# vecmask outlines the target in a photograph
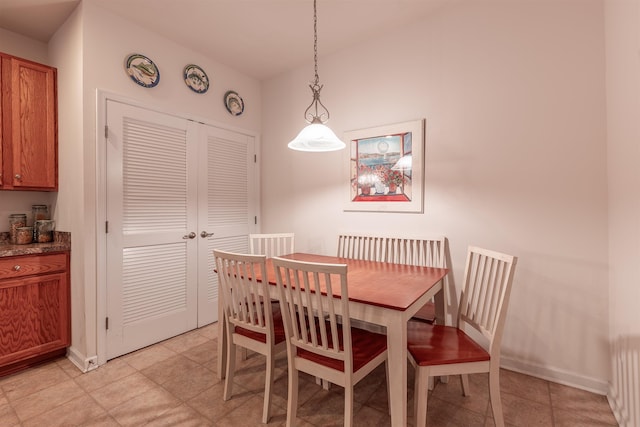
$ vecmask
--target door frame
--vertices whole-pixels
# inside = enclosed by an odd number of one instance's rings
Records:
[[[205,118],[173,111],[169,109],[149,104],[108,91],[96,89],[96,163],[95,167],[96,197],[95,215],[96,225],[96,290],[95,313],[97,366],[107,363],[107,333],[105,321],[108,312],[107,305],[107,267],[106,263],[107,255],[107,242],[105,228],[107,217],[106,213],[107,199],[107,160],[106,151],[107,137],[104,132],[107,121],[107,101],[110,100],[161,113],[247,135],[254,138],[256,156],[261,150],[261,141],[258,133]],[[257,219],[261,218],[261,197],[259,181],[261,173],[260,162],[256,160],[255,167],[253,196],[255,199]],[[89,308],[94,302],[85,301],[87,316],[90,312]],[[256,232],[260,221],[258,220],[252,232]]]

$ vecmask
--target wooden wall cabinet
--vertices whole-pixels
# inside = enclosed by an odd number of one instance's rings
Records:
[[[0,189],[7,190],[57,191],[58,187],[57,101],[57,70],[51,67],[2,53],[0,55]]]
[[[70,325],[70,289],[69,252],[58,252],[46,254],[0,257],[0,375],[4,375],[27,367],[44,360],[65,354],[71,338]]]

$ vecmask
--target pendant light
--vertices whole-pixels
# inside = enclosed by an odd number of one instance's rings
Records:
[[[312,152],[318,152],[335,151],[345,148],[345,143],[339,139],[331,129],[325,125],[329,118],[329,111],[320,100],[320,92],[323,86],[319,84],[317,53],[317,13],[316,0],[314,0],[314,50],[315,78],[312,84],[309,85],[313,94],[313,100],[305,112],[304,116],[309,125],[302,129],[295,139],[288,144],[289,148],[294,150]]]

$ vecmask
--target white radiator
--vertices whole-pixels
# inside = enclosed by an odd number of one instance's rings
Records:
[[[609,401],[618,423],[622,427],[640,427],[640,337],[621,337],[612,346],[613,376],[609,394]]]

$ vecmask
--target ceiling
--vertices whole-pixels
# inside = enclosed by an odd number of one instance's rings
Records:
[[[137,24],[254,78],[263,80],[313,60],[313,0],[83,0],[87,3],[94,3]],[[320,57],[362,40],[420,20],[443,5],[459,0],[318,0],[317,8],[318,22],[318,53]],[[79,0],[0,0],[0,27],[46,43],[81,1]]]

